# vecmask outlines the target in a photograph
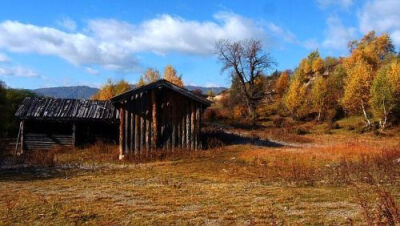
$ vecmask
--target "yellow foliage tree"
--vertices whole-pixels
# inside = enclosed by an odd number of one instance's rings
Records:
[[[366,35],[359,41],[352,41],[350,44],[351,55],[343,60],[343,64],[347,72],[348,76],[345,83],[344,91],[344,95],[341,102],[344,109],[351,113],[362,113],[368,126],[370,126],[371,122],[368,115],[369,105],[371,94],[371,86],[377,72],[384,63],[394,57],[394,48],[389,36],[385,33],[378,37],[373,30]]]
[[[321,76],[318,76],[315,80],[312,89],[311,93],[313,106],[318,113],[317,119],[318,121],[321,119],[321,115],[323,114],[327,107],[328,95],[328,89],[326,80]]]
[[[281,73],[275,84],[275,88],[277,93],[281,98],[285,92],[288,88],[290,80],[289,76],[289,72],[287,71],[285,71]]]
[[[368,104],[370,96],[370,89],[372,82],[374,78],[374,72],[372,66],[362,61],[359,62],[349,69],[347,71],[348,76],[345,81],[345,86],[344,95],[341,101],[343,108],[350,113],[357,113],[362,112],[368,127],[371,125],[367,112],[368,108]]]
[[[177,72],[173,66],[169,65],[167,65],[164,70],[164,79],[165,79],[170,82],[178,86],[183,87],[184,83],[183,85],[182,77],[177,75]]]
[[[303,102],[304,97],[301,95],[305,92],[302,88],[302,83],[298,77],[295,77],[293,81],[291,82],[287,92],[284,99],[284,103],[286,107],[292,115],[296,115],[298,110],[302,104]]]
[[[131,87],[129,83],[124,80],[120,80],[120,81],[115,83],[108,79],[105,85],[101,87],[99,91],[91,97],[91,99],[96,100],[108,100],[113,97],[127,91],[131,89]]]
[[[324,61],[319,57],[317,57],[317,58],[313,60],[312,65],[312,69],[313,73],[322,73],[324,68]]]

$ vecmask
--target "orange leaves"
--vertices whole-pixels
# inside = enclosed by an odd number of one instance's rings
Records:
[[[116,83],[111,81],[112,80],[108,80],[106,84],[100,88],[100,89],[97,94],[93,95],[91,98],[91,99],[96,100],[107,100],[113,97],[114,96],[118,95],[131,89],[131,87],[129,83],[123,80],[120,81]]]
[[[178,86],[183,87],[184,83],[183,85],[182,77],[177,75],[177,72],[173,66],[169,65],[168,64],[164,70],[164,79],[168,80],[170,82]]]

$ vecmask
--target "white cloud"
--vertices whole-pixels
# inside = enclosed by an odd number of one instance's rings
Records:
[[[39,77],[39,74],[32,70],[33,69],[22,67],[23,66],[9,67],[1,67],[0,65],[0,76],[4,76],[19,77],[31,78],[34,77]]]
[[[348,27],[344,26],[341,20],[337,17],[329,17],[327,21],[327,26],[326,37],[322,44],[322,47],[330,49],[333,49],[342,51],[347,49],[348,42],[356,38],[356,28],[352,27]]]
[[[354,0],[316,0],[320,7],[325,8],[329,6],[339,6],[346,9],[350,7],[353,4]]]
[[[9,58],[4,54],[0,53],[0,63],[4,63],[9,61]]]
[[[400,45],[400,8],[400,0],[373,0],[366,3],[359,13],[359,21],[360,31],[364,33],[368,33],[369,31],[374,30],[378,32],[387,32],[390,34],[395,45]]]
[[[63,18],[63,19],[57,22],[57,24],[68,31],[75,31],[77,27],[76,22],[73,20],[69,18]]]
[[[296,43],[298,42],[295,35],[290,31],[283,28],[273,23],[269,23],[267,26],[270,31],[276,36],[282,39],[287,42],[292,43]]]
[[[180,17],[176,17],[166,14],[157,17],[137,25],[135,25],[115,20],[93,20],[89,22],[89,29],[92,31],[96,38],[113,45],[120,45],[134,52],[139,52],[148,51],[159,54],[166,54],[172,52],[201,55],[212,54],[216,40],[223,39],[238,40],[252,38],[257,38],[264,39],[265,34],[263,29],[257,25],[254,21],[232,13],[221,12],[214,15],[214,21],[206,21],[202,22],[190,20],[186,20]]]
[[[221,12],[214,15],[214,21],[202,21],[188,20],[178,17],[165,14],[138,24],[132,24],[118,20],[106,19],[90,20],[84,32],[66,32],[50,27],[43,27],[30,24],[26,24],[16,21],[5,21],[0,24],[0,49],[5,49],[11,52],[19,52],[58,56],[75,65],[82,65],[86,66],[99,65],[107,69],[123,72],[138,70],[138,63],[134,56],[135,53],[144,52],[151,52],[159,54],[167,54],[173,52],[197,55],[209,55],[213,53],[215,42],[220,39],[240,40],[250,38],[265,39],[265,30],[253,20],[231,13]]]
[[[95,75],[99,74],[99,71],[95,69],[90,67],[86,67],[85,70],[86,72],[90,74]]]

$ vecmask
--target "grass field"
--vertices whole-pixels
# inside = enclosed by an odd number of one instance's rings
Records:
[[[16,170],[12,169],[0,171],[0,224],[6,225],[17,224],[161,224],[283,224],[331,224],[379,222],[390,223],[400,219],[396,204],[400,200],[398,160],[400,156],[399,136],[377,137],[373,135],[306,135],[290,141],[291,136],[281,137],[285,141],[297,146],[268,147],[253,145],[232,145],[212,150],[193,153],[176,153],[161,161],[138,164],[116,161],[115,147],[98,146],[76,151],[60,151],[51,156],[54,161],[55,167],[39,167]],[[263,134],[267,137],[279,138],[278,134]]]

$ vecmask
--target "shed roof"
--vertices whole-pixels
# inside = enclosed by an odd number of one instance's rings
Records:
[[[112,98],[111,99],[112,102],[115,103],[125,99],[133,95],[147,90],[164,87],[178,93],[187,97],[206,106],[210,106],[212,102],[202,97],[197,95],[186,89],[178,86],[164,79],[162,79],[155,82],[130,90]]]
[[[118,116],[117,111],[110,101],[87,100],[79,99],[44,98],[42,97],[26,97],[19,106],[15,116],[20,119],[54,120],[61,121],[74,121],[85,120],[108,121],[118,120]]]

